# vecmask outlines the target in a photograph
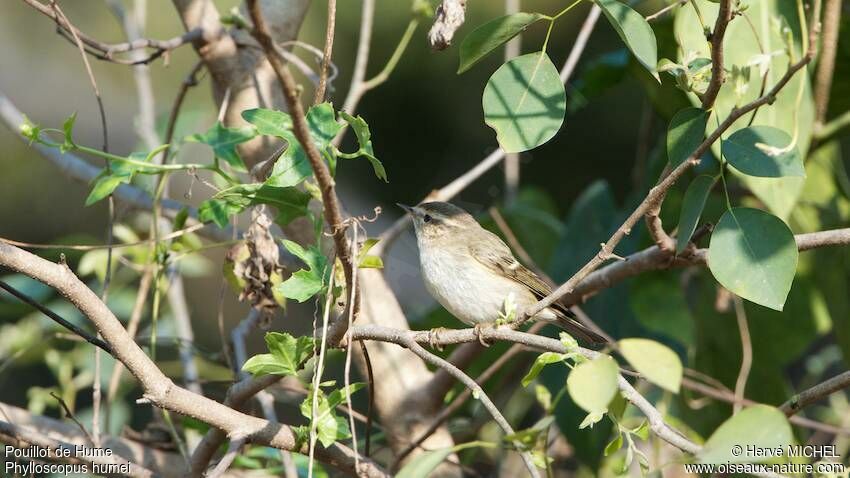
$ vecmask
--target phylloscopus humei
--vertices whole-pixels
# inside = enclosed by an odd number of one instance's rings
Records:
[[[504,311],[507,297],[513,296],[518,318],[526,309],[553,291],[550,286],[518,261],[504,242],[496,235],[480,226],[472,216],[461,208],[445,202],[426,202],[414,207],[398,204],[412,216],[419,249],[421,269],[427,290],[444,307],[459,320],[470,326],[494,323]],[[576,321],[572,312],[566,306],[556,303],[536,314],[533,319],[553,322],[576,338],[589,343],[604,343],[605,339]]]

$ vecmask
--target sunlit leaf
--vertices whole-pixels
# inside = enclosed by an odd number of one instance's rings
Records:
[[[531,25],[544,18],[542,14],[521,12],[494,19],[478,27],[466,36],[460,46],[459,54],[460,62],[457,73],[463,73],[491,52],[525,30]]]
[[[791,176],[804,177],[805,172],[801,158],[789,135],[780,129],[769,126],[751,126],[739,130],[735,132],[722,142],[722,153],[729,163],[742,173],[753,176],[774,178]]]
[[[364,119],[360,116],[354,117],[341,110],[340,115],[351,127],[355,133],[360,147],[353,155],[365,157],[370,162],[377,177],[388,183],[387,173],[382,163],[375,156],[371,139],[371,133],[368,125]]]
[[[711,272],[720,284],[739,296],[756,303],[777,310],[782,310],[796,271],[798,252],[793,233],[782,220],[764,211],[748,208],[733,208],[725,213],[712,234],[710,244],[708,261]]]
[[[270,353],[256,355],[247,360],[241,369],[246,372],[256,375],[265,375],[269,374],[290,376],[294,376],[313,353],[315,345],[315,341],[312,337],[304,336],[296,338],[286,333],[268,332],[265,337],[266,344]]]
[[[598,358],[581,363],[574,368],[567,378],[567,389],[574,402],[586,411],[592,414],[600,414],[604,413],[617,392],[618,388],[618,367],[616,361],[609,356],[603,356]]]
[[[653,340],[638,338],[630,338],[619,340],[619,351],[630,364],[649,381],[667,390],[678,394],[683,373],[683,367],[679,356],[667,346]]]
[[[544,352],[536,358],[529,371],[523,378],[521,381],[523,387],[527,387],[540,373],[546,365],[563,361],[565,358],[565,354],[550,352]]]
[[[275,287],[276,291],[288,298],[303,302],[325,289],[328,279],[329,269],[326,257],[314,246],[305,249],[296,243],[288,240],[283,240],[284,247],[291,253],[303,261],[309,267],[295,272],[286,281]]]
[[[776,408],[765,405],[754,405],[739,412],[720,425],[709,438],[699,453],[698,458],[700,462],[716,464],[727,463],[754,463],[767,461],[778,456],[784,456],[783,452],[784,448],[791,444],[793,439],[791,428],[785,415]],[[767,456],[747,450],[757,450],[764,453],[780,451],[772,456]]]
[[[490,77],[483,94],[483,107],[486,124],[495,130],[499,144],[507,152],[518,152],[530,150],[547,142],[557,133],[563,123],[565,113],[566,99],[565,91],[557,69],[545,53],[537,52],[520,56],[505,63]]]
[[[286,225],[294,219],[306,214],[311,196],[305,192],[293,187],[277,187],[262,183],[255,183],[236,186],[221,191],[210,199],[203,202],[199,208],[199,219],[204,222],[212,221],[221,227],[226,227],[229,222],[230,217],[241,212],[251,205],[266,204],[274,207],[278,212],[275,221],[281,225]]]

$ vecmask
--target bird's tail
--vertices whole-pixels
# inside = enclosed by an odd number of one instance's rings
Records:
[[[591,345],[606,344],[608,340],[585,326],[572,317],[568,317],[558,314],[558,316],[554,323],[566,332],[581,342]]]

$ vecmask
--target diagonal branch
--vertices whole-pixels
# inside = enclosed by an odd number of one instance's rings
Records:
[[[808,48],[803,57],[797,62],[790,65],[785,73],[767,93],[746,105],[734,108],[727,117],[697,148],[692,155],[675,168],[654,187],[650,190],[645,198],[603,246],[599,252],[568,280],[549,295],[527,310],[522,321],[532,317],[567,294],[573,293],[577,285],[586,277],[614,255],[615,248],[645,214],[653,208],[658,207],[665,197],[667,192],[685,172],[699,164],[702,156],[738,118],[765,105],[775,102],[777,94],[784,88],[797,72],[803,69],[815,57],[820,24],[820,0],[814,0],[810,22]]]
[[[710,82],[702,98],[702,109],[707,110],[712,108],[722,85],[725,81],[723,42],[727,26],[731,20],[733,12],[731,6],[732,0],[721,0],[719,6],[719,10],[715,25],[710,37],[711,45],[712,74]]]
[[[148,64],[171,51],[186,44],[198,42],[204,38],[204,31],[199,28],[193,29],[179,36],[166,40],[161,40],[141,38],[126,42],[113,44],[105,43],[85,34],[72,24],[63,22],[59,15],[50,8],[37,0],[22,0],[37,11],[50,18],[57,24],[58,33],[73,43],[78,36],[85,47],[85,52],[99,59],[121,64],[132,65]],[[126,53],[146,49],[154,51],[141,58],[127,60],[113,57],[115,54]]]
[[[0,266],[22,273],[55,289],[66,298],[85,316],[93,322],[103,338],[113,349],[116,359],[121,361],[139,382],[144,391],[144,399],[164,409],[195,418],[222,430],[235,439],[243,437],[252,442],[287,450],[306,451],[297,441],[293,431],[289,426],[272,422],[239,412],[225,405],[175,385],[156,365],[128,334],[121,323],[103,302],[64,264],[55,264],[11,245],[0,243]],[[320,461],[350,473],[354,472],[354,455],[350,449],[338,443],[316,451]],[[370,476],[385,477],[386,473],[370,460],[360,457],[360,467],[358,471]]]
[[[795,414],[807,406],[826,397],[831,394],[844,389],[850,387],[850,371],[846,371],[838,375],[816,385],[792,397],[779,408],[789,417]]]

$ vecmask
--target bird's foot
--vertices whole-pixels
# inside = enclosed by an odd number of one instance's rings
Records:
[[[482,337],[482,328],[486,327],[490,327],[490,324],[476,323],[473,328],[474,334],[477,336],[479,343],[485,347],[489,347],[491,345]]]
[[[439,351],[443,351],[443,346],[440,342],[440,338],[439,335],[443,332],[447,330],[445,327],[437,327],[430,330],[428,334],[428,339],[430,347]]]

